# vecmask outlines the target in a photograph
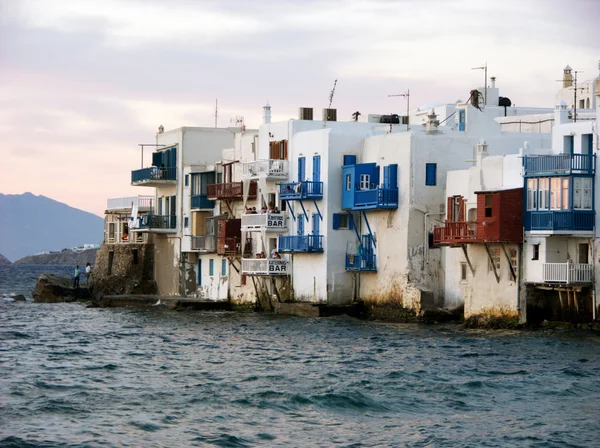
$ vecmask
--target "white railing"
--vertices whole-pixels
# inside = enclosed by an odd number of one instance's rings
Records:
[[[262,160],[251,162],[247,162],[243,164],[243,173],[244,177],[266,176],[267,177],[276,177],[284,179],[287,178],[288,172],[288,160],[268,159],[270,160]]]
[[[113,210],[130,209],[134,206],[136,206],[140,209],[151,209],[154,200],[154,196],[144,195],[138,195],[138,196],[115,198],[107,199],[107,210]]]
[[[563,283],[567,284],[578,283],[591,283],[593,276],[593,269],[591,264],[577,264],[569,262],[565,263],[545,263],[543,266],[543,278],[544,282],[555,283]]]
[[[263,275],[267,276],[276,275],[289,275],[289,261],[285,259],[268,259],[242,259],[242,275]]]
[[[216,252],[217,247],[216,240],[216,235],[207,235],[205,236],[191,236],[191,250],[195,251]]]
[[[241,229],[245,231],[261,230],[287,232],[287,213],[260,213],[258,214],[248,214],[242,215],[241,222]]]

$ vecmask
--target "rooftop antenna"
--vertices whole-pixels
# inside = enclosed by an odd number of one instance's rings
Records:
[[[472,70],[475,70],[480,69],[484,70],[484,78],[485,76],[484,83],[484,105],[488,106],[487,105],[487,81],[488,79],[487,74],[487,70],[488,66],[486,61],[484,66],[483,66],[472,68]]]
[[[329,96],[329,103],[328,107],[330,110],[334,96],[335,91],[337,82],[337,79],[335,79],[334,82],[334,84]]]
[[[409,129],[409,120],[410,100],[410,90],[407,90],[405,93],[388,95],[388,97],[405,97],[407,100],[407,109],[406,118],[407,132]],[[390,133],[391,131],[391,123],[390,125]]]
[[[573,113],[573,123],[577,122],[577,93],[578,89],[583,91],[586,88],[578,88],[577,85],[577,74],[579,73],[583,73],[583,71],[579,71],[575,70],[574,72],[573,70],[573,90],[574,94]],[[563,82],[563,79],[559,80],[556,81],[560,82]],[[599,63],[599,70],[600,68],[600,61]]]
[[[218,99],[216,99],[215,102],[215,128],[219,127],[218,126]]]

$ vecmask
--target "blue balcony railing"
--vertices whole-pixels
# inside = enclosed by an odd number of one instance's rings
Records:
[[[139,217],[139,228],[144,229],[176,229],[176,215],[159,215],[149,214]]]
[[[191,208],[194,209],[213,209],[215,205],[215,201],[209,200],[207,196],[208,195],[193,195],[195,196],[191,196]]]
[[[354,210],[367,209],[394,209],[398,208],[398,188],[393,189],[383,188],[373,188],[375,189],[361,190],[356,190],[354,196]]]
[[[533,176],[558,174],[559,175],[568,175],[573,173],[586,174],[595,174],[595,155],[581,154],[562,154],[558,155],[530,156],[523,156],[523,163],[525,176]]]
[[[160,168],[156,167],[150,167],[132,171],[131,176],[131,182],[134,183],[140,182],[161,181],[176,181],[176,167],[164,167]]]
[[[323,235],[294,235],[292,236],[279,236],[278,247],[278,251],[283,253],[292,252],[323,252]]]
[[[351,271],[377,271],[376,262],[376,254],[348,254],[347,252],[346,256],[345,269]]]
[[[302,182],[292,182],[280,183],[280,198],[283,200],[291,200],[314,199],[322,199],[323,195],[323,182],[307,181]]]
[[[553,211],[530,211],[526,212],[525,221],[525,226],[526,230],[561,231],[592,231],[594,227],[595,215],[595,210]]]

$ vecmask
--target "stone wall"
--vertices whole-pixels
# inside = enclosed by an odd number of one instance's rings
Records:
[[[96,263],[92,272],[92,278],[91,287],[94,297],[100,297],[104,295],[125,294],[155,294],[157,290],[156,283],[154,279],[154,244],[138,244],[130,243],[128,244],[102,244],[96,256]]]

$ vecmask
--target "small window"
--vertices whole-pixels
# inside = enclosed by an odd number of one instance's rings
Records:
[[[348,174],[346,176],[346,189],[347,191],[351,190],[352,185],[351,180],[351,176],[352,175]]]
[[[493,200],[491,195],[486,195],[485,198],[485,217],[492,217],[493,215],[493,211],[492,204]]]
[[[185,177],[185,187],[188,187],[189,185],[189,175],[186,174]]]
[[[360,174],[360,182],[359,186],[360,190],[368,190],[370,186],[370,175],[368,174]]]
[[[533,250],[532,256],[532,260],[539,260],[539,244],[534,244],[532,247],[532,252]]]
[[[332,227],[334,230],[343,229],[348,229],[349,227],[349,215],[345,213],[334,213],[333,216],[333,223]]]
[[[499,248],[491,248],[490,251],[491,256],[491,260],[488,260],[488,271],[493,271],[494,269],[499,272],[500,268],[501,256]]]
[[[339,217],[339,228],[342,229],[346,229],[349,227],[348,222],[348,215],[346,214],[340,214]]]
[[[109,233],[108,238],[109,236],[109,242],[115,238],[115,223],[109,223]]]
[[[209,262],[209,276],[214,276],[214,259],[210,259]]]
[[[461,282],[463,282],[467,281],[467,263],[461,263],[460,266],[460,268]]]
[[[187,228],[188,228],[189,224],[189,217],[184,217],[184,227]]]
[[[227,275],[227,261],[226,259],[222,259],[222,263],[221,276],[224,277]]]
[[[429,186],[435,186],[437,183],[437,164],[435,163],[427,163],[426,166],[426,185]]]

